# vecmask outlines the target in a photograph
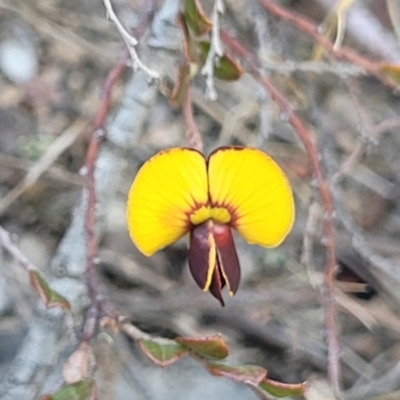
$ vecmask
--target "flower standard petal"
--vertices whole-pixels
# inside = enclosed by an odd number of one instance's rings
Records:
[[[294,218],[294,204],[291,189],[286,177],[280,168],[271,157],[256,149],[244,147],[223,147],[212,153],[208,160],[208,167],[209,187],[211,207],[224,207],[231,213],[232,217],[231,225],[242,235],[245,240],[252,244],[258,244],[265,247],[273,247],[279,245],[290,231]]]
[[[196,150],[185,148],[173,148],[160,152],[147,161],[140,169],[129,191],[127,206],[127,223],[130,236],[137,247],[143,254],[149,256],[158,250],[172,243],[188,232],[190,226],[189,215],[197,206],[208,203],[208,188],[206,168],[206,162],[203,155]]]

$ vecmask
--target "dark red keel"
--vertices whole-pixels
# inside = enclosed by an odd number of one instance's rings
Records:
[[[221,292],[222,288],[227,284],[231,296],[234,295],[238,289],[240,278],[240,267],[230,227],[226,225],[217,224],[212,221],[208,221],[200,225],[196,226],[191,230],[190,237],[189,260],[189,267],[192,275],[197,284],[204,290],[209,290],[213,296],[219,300],[222,306],[224,303]]]

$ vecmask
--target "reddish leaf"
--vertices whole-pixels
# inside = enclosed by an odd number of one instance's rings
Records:
[[[218,376],[223,376],[231,379],[236,381],[255,384],[259,384],[261,382],[266,378],[267,370],[261,367],[252,365],[232,366],[222,364],[212,363],[207,364],[207,368],[213,375]]]
[[[198,36],[202,35],[210,31],[212,24],[210,20],[206,16],[203,10],[199,1],[197,0],[184,0],[184,10],[183,15],[187,25],[194,33]]]
[[[180,66],[177,80],[171,93],[169,100],[172,107],[177,108],[181,107],[184,101],[188,88],[190,81],[190,65],[187,64]]]
[[[243,69],[240,67],[238,63],[229,56],[224,54],[219,60],[214,67],[214,74],[216,78],[227,81],[233,81],[239,79],[243,73]],[[207,58],[208,53],[210,48],[210,43],[203,40],[200,44],[200,59],[202,64],[204,64]]]
[[[95,382],[91,379],[86,379],[86,380],[69,385],[65,385],[60,388],[57,392],[51,395],[46,395],[41,397],[40,400],[91,400],[95,398],[96,391],[96,387]]]
[[[182,357],[183,355],[187,353],[187,349],[176,342],[172,340],[164,339],[141,339],[137,341],[139,346],[145,355],[158,366],[165,367],[172,364]]]
[[[216,359],[222,359],[228,357],[228,348],[222,337],[219,334],[211,336],[201,338],[181,337],[174,339],[180,344],[192,351],[200,355]]]
[[[70,309],[70,305],[68,301],[62,296],[52,289],[50,287],[46,280],[42,277],[38,271],[30,271],[29,273],[31,284],[47,308],[59,307],[62,308]]]
[[[295,384],[290,384],[274,381],[266,378],[259,383],[259,387],[263,390],[276,397],[284,397],[304,395],[305,391],[305,386],[303,383]]]

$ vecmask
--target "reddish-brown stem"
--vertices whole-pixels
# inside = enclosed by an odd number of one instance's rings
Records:
[[[120,78],[126,67],[126,62],[128,58],[127,51],[125,54],[117,63],[109,73],[103,85],[102,89],[101,98],[101,102],[98,110],[95,117],[94,122],[93,132],[103,129],[106,117],[107,117],[109,109],[111,97],[111,90],[118,79]]]
[[[304,146],[309,158],[315,181],[317,182],[324,214],[323,219],[324,245],[325,245],[327,257],[325,269],[324,288],[325,328],[327,332],[328,350],[329,354],[328,367],[328,371],[331,382],[337,392],[339,389],[339,379],[340,375],[339,366],[339,346],[336,331],[335,318],[336,320],[336,311],[333,297],[334,285],[334,278],[336,266],[335,244],[333,220],[333,204],[327,183],[324,178],[320,167],[318,150],[314,142],[311,140],[309,132],[302,120],[295,114],[288,101],[284,96],[273,84],[270,79],[264,76],[260,70],[257,63],[256,58],[235,39],[222,30],[221,37],[225,45],[232,52],[241,58],[248,70],[263,87],[267,90],[271,97],[278,105],[282,113],[291,125]]]
[[[397,91],[400,90],[400,85],[393,80],[388,76],[382,73],[379,62],[374,61],[362,56],[353,50],[345,47],[334,48],[334,43],[326,36],[320,32],[318,25],[305,17],[299,14],[281,7],[272,0],[258,0],[258,2],[269,14],[286,21],[295,27],[308,35],[322,46],[326,51],[337,59],[349,62],[357,65],[389,87]]]
[[[189,85],[187,85],[183,101],[183,111],[184,119],[187,131],[186,133],[188,141],[190,146],[200,151],[200,153],[203,149],[203,144],[201,136],[197,128],[197,126],[194,120],[192,104]]]
[[[99,312],[99,300],[97,295],[97,288],[98,284],[95,269],[95,258],[97,250],[94,230],[95,218],[95,205],[96,201],[94,173],[95,167],[95,162],[98,153],[101,134],[102,130],[95,130],[92,134],[87,153],[85,166],[86,172],[85,187],[86,197],[85,223],[86,253],[86,277],[89,294],[91,302],[91,305],[87,313],[82,335],[82,341],[89,341],[93,336]],[[100,107],[99,111],[104,108]]]
[[[95,332],[98,320],[101,314],[106,314],[113,318],[117,315],[113,308],[102,296],[100,292],[95,269],[95,261],[97,250],[96,240],[94,231],[95,219],[95,206],[96,202],[95,181],[94,172],[101,141],[105,133],[104,126],[108,114],[111,98],[111,92],[114,85],[121,76],[125,69],[129,53],[125,53],[109,73],[103,85],[101,97],[101,102],[94,120],[93,129],[86,157],[84,170],[85,174],[86,207],[85,212],[86,254],[86,277],[91,304],[87,312],[82,333],[82,341],[89,341],[93,336]],[[154,13],[155,7],[154,1],[148,1],[140,17],[140,23],[134,30],[134,35],[138,37],[142,36],[150,21]]]
[[[104,135],[104,125],[108,113],[112,89],[117,80],[121,77],[125,67],[125,57],[123,57],[114,67],[107,76],[102,92],[101,101],[98,111],[95,117],[93,130],[87,152],[84,170],[85,172],[85,184],[86,200],[85,219],[84,223],[86,236],[86,277],[91,304],[87,313],[83,329],[82,336],[82,341],[88,341],[93,337],[101,310],[102,298],[99,292],[95,268],[95,259],[97,251],[97,247],[94,229],[95,221],[95,206],[96,202],[95,181],[94,173],[95,171],[95,164],[98,154],[101,141]]]

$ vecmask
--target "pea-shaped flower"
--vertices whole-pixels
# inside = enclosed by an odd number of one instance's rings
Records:
[[[189,257],[189,268],[194,279],[204,291],[209,291],[224,305],[220,289],[227,285],[231,297],[237,291],[240,278],[240,267],[232,235],[231,228],[235,229],[248,243],[269,247],[274,247],[280,244],[288,234],[292,226],[294,217],[294,204],[290,186],[283,172],[271,157],[256,149],[245,147],[221,147],[212,152],[208,158],[198,151],[190,148],[172,148],[160,152],[148,160],[140,169],[129,191],[127,206],[127,221],[130,235],[135,245],[144,255],[149,256],[185,235],[190,233]]]

